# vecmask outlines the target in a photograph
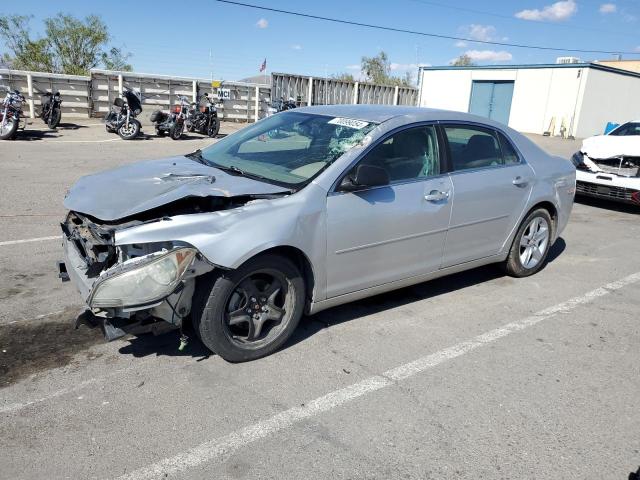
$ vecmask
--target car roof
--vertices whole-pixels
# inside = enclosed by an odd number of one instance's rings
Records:
[[[442,120],[455,121],[465,121],[485,124],[489,126],[504,126],[487,118],[461,112],[419,107],[407,106],[377,105],[343,104],[341,105],[330,105],[303,107],[294,110],[298,112],[336,117],[342,117],[361,120],[369,122],[380,123],[399,117],[406,117],[408,122],[432,121]]]

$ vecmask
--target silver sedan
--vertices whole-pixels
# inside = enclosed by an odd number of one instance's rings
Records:
[[[64,200],[69,213],[62,225],[65,262],[60,262],[60,277],[74,281],[88,307],[78,321],[103,328],[108,340],[165,323],[180,329],[190,321],[203,343],[228,361],[245,361],[271,354],[286,342],[305,313],[309,315],[340,304],[491,263],[499,263],[510,276],[525,277],[542,269],[550,248],[567,224],[575,193],[575,168],[569,161],[546,154],[525,137],[503,125],[467,114],[407,107],[346,105],[302,108],[271,116],[192,154],[134,164],[80,179]]]

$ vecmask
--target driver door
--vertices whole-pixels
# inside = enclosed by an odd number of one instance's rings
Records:
[[[443,249],[451,211],[452,180],[446,175],[440,175],[441,164],[437,134],[433,124],[401,130],[389,136],[367,153],[358,164],[368,164],[384,168],[391,179],[389,185],[348,192],[339,190],[328,194],[327,201],[327,297],[329,298],[438,270],[442,259]]]

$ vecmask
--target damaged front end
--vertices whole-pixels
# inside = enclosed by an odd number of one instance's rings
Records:
[[[576,190],[578,194],[617,201],[636,205],[640,205],[640,157],[623,155],[606,158],[593,158],[580,150],[573,155],[572,160],[576,168],[577,174]]]
[[[126,245],[115,245],[115,233],[119,230],[142,224],[141,220],[132,220],[117,224],[102,223],[85,215],[71,211],[62,225],[65,262],[60,264],[62,277],[67,277],[76,285],[88,307],[87,311],[78,317],[76,326],[83,323],[89,326],[101,326],[108,341],[127,334],[158,329],[157,320],[164,320],[171,326],[180,327],[184,318],[189,315],[196,277],[214,268],[191,246],[182,242],[167,242]]]

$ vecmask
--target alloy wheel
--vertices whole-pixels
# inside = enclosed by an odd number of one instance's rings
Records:
[[[224,323],[226,333],[229,339],[234,343],[245,348],[256,348],[269,343],[277,337],[281,331],[285,329],[293,311],[293,304],[295,297],[293,287],[286,277],[279,270],[266,269],[253,272],[238,283],[226,303]]]
[[[529,223],[525,229],[520,240],[519,256],[522,266],[527,269],[535,268],[543,259],[549,244],[550,232],[548,221],[541,217],[534,217]]]

